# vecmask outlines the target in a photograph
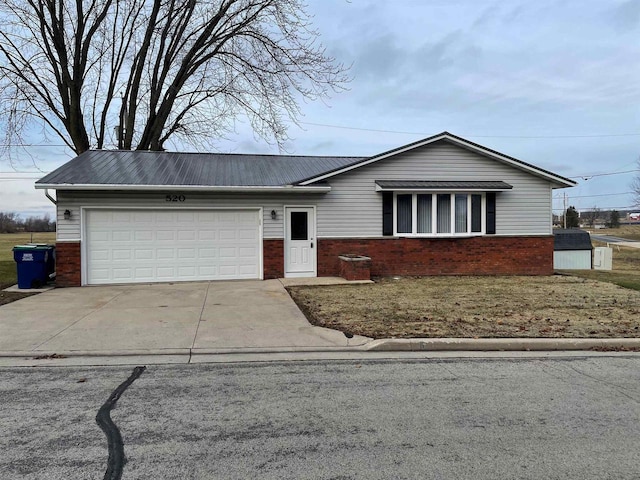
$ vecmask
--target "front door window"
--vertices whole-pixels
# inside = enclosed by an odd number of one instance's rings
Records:
[[[291,217],[291,240],[308,240],[308,213],[305,211],[290,211]]]

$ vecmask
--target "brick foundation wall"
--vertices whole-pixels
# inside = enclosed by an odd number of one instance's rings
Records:
[[[79,242],[58,242],[56,245],[56,278],[55,282],[57,287],[75,287],[81,285],[81,246]]]
[[[339,255],[353,254],[371,257],[370,270],[371,276],[416,275],[553,275],[553,237],[501,237],[485,236],[472,238],[446,239],[382,238],[374,239],[318,239],[318,276],[342,276]],[[69,287],[81,285],[81,246],[79,242],[57,242],[56,247],[56,286]],[[265,279],[284,278],[284,243],[282,239],[263,239],[263,262]]]
[[[263,242],[263,259],[264,279],[269,279],[284,278],[284,241],[281,239],[265,239]]]
[[[554,241],[553,236],[543,237],[508,237],[484,236],[458,239],[445,238],[439,239],[428,238],[332,239],[318,239],[318,276],[340,276],[340,266],[339,255],[353,254],[371,257],[371,276],[415,275],[553,275],[553,255]]]

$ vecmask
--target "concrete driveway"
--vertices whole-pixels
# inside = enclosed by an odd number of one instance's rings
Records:
[[[278,280],[257,281],[210,282],[91,287],[56,289],[0,307],[0,352],[58,353],[65,352],[145,352],[158,351],[180,353],[186,351],[232,351],[236,349],[283,349],[341,347],[362,343],[368,339],[348,339],[340,332],[310,325]]]

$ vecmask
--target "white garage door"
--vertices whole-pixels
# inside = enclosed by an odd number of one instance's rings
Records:
[[[241,279],[260,279],[260,231],[258,210],[159,210],[97,209],[85,211],[86,235],[85,241],[87,261],[86,270],[86,284],[96,284]]]

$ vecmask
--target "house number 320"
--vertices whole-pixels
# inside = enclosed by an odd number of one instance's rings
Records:
[[[184,202],[186,199],[184,195],[166,195],[165,197],[165,201],[168,202]]]

